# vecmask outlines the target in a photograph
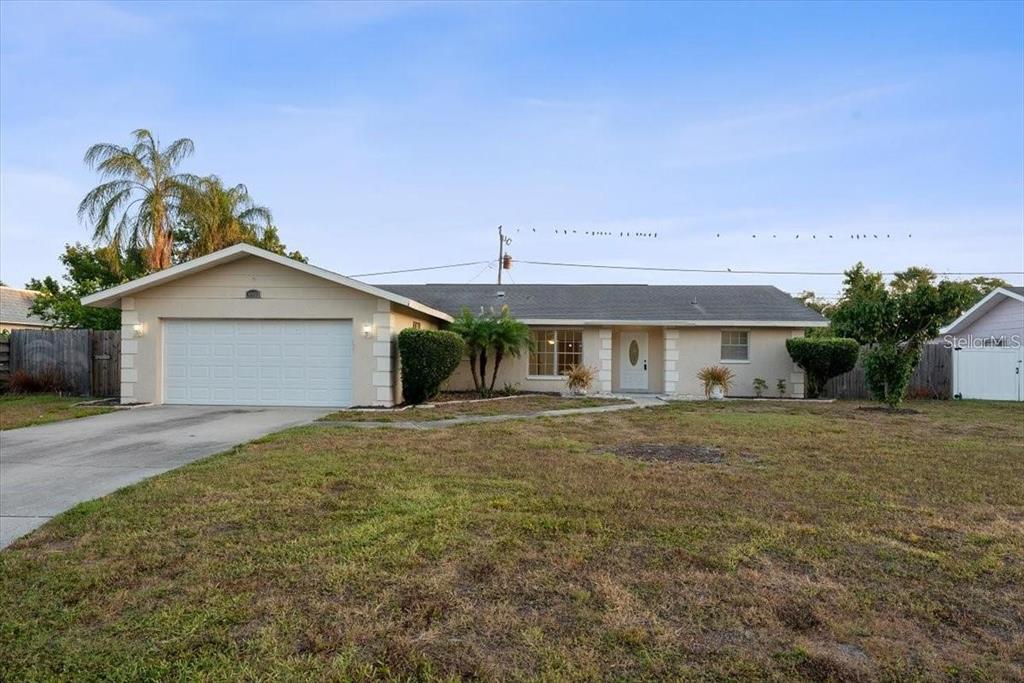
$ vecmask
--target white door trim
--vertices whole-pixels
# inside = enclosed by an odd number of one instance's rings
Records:
[[[647,331],[621,331],[619,337],[620,342],[619,363],[619,388],[624,391],[648,391],[650,386],[649,381],[649,336]]]

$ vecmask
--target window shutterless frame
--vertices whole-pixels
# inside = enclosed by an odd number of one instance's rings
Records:
[[[749,362],[749,349],[750,335],[749,331],[743,330],[723,330],[721,333],[721,343],[720,358],[722,362],[729,363],[742,363]]]
[[[559,378],[568,372],[570,366],[582,363],[582,329],[563,328],[565,329],[534,329],[530,331],[533,345],[529,355],[529,376],[541,378]]]

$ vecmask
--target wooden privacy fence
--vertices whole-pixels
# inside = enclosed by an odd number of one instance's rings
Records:
[[[943,344],[925,344],[922,350],[921,358],[911,378],[907,393],[908,398],[950,399],[952,391],[952,349]],[[856,399],[871,399],[862,364],[864,349],[864,347],[854,369],[829,381],[820,395],[825,398]]]
[[[9,379],[10,367],[9,363],[10,357],[10,344],[6,337],[0,339],[0,389],[5,389]]]
[[[24,371],[34,375],[55,371],[60,375],[69,392],[79,395],[103,397],[118,397],[120,388],[120,331],[96,331],[76,329],[55,330],[16,330],[11,332],[9,343],[10,355],[10,372]]]

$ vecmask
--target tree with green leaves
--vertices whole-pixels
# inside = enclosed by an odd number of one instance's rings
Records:
[[[176,260],[183,261],[210,253],[241,242],[254,243],[259,241],[272,226],[273,217],[269,209],[254,202],[243,183],[227,188],[219,177],[213,175],[190,180],[184,190],[179,207],[181,227],[175,232]]]
[[[521,356],[523,350],[529,348],[531,341],[530,331],[528,326],[512,317],[507,306],[503,306],[497,315],[492,316],[492,324],[489,328],[490,334],[489,345],[493,352],[494,364],[490,382],[487,393],[493,393],[500,365],[503,359],[508,356],[517,358]],[[486,366],[481,366],[481,377],[485,375]]]
[[[82,297],[120,284],[128,280],[145,274],[144,256],[138,251],[123,255],[103,249],[95,249],[78,243],[66,245],[60,259],[65,268],[61,283],[49,275],[41,280],[31,279],[26,288],[40,292],[31,306],[31,314],[62,328],[78,328],[116,330],[121,328],[121,312],[117,309],[86,307],[81,304]]]
[[[93,237],[97,244],[108,249],[108,254],[132,252],[143,253],[149,271],[161,270],[172,265],[174,231],[182,198],[189,183],[189,176],[177,172],[177,165],[195,150],[191,139],[181,138],[162,149],[157,138],[147,129],[139,129],[132,132],[134,142],[127,147],[109,143],[95,144],[88,149],[84,159],[86,164],[98,171],[103,182],[88,193],[79,205],[79,218],[93,222]]]
[[[962,283],[949,281],[934,282],[934,273],[930,278],[926,269],[912,269],[896,274],[887,288],[882,274],[868,271],[861,262],[845,273],[843,298],[830,311],[831,325],[836,335],[851,338],[868,347],[864,359],[866,380],[873,395],[894,409],[902,402],[911,376],[919,359],[922,345],[937,336],[942,325],[956,318],[967,304],[969,293]]]
[[[462,337],[466,344],[466,350],[476,391],[482,396],[486,396],[493,392],[499,370],[503,359],[508,356],[519,357],[524,349],[528,349],[530,345],[530,334],[528,326],[512,317],[507,306],[503,306],[499,312],[483,313],[479,316],[464,308],[451,324],[449,329]],[[494,362],[489,382],[487,378],[488,361],[493,356]]]

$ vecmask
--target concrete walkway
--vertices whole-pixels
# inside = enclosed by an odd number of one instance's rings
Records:
[[[386,428],[420,430],[430,430],[468,424],[490,423],[546,417],[554,417],[615,412],[666,404],[655,395],[629,395],[615,397],[629,399],[631,403],[616,404],[584,408],[550,410],[527,414],[469,415],[438,420],[406,421],[316,421],[314,425],[325,427],[353,427],[370,429],[379,428]]]
[[[329,413],[330,409],[196,406],[152,406],[0,432],[0,548],[44,523],[51,517],[83,501],[103,496],[120,488],[273,432],[310,422]]]

